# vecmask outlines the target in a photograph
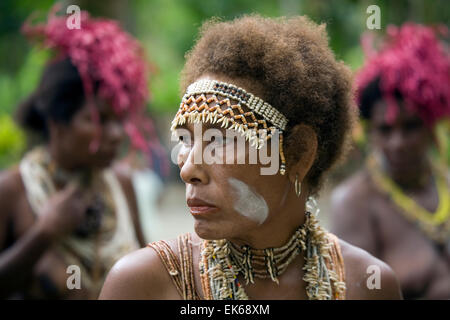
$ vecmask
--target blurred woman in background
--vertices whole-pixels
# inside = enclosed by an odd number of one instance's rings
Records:
[[[136,200],[130,177],[112,167],[126,130],[134,146],[145,146],[139,123],[143,118],[142,112],[147,98],[147,65],[142,56],[140,45],[112,20],[91,19],[85,11],[81,14],[81,29],[70,30],[66,26],[66,18],[51,15],[46,25],[31,26],[25,23],[24,30],[29,36],[43,38],[45,45],[53,49],[56,55],[45,67],[38,88],[18,109],[17,117],[20,124],[33,135],[41,137],[43,142],[25,155],[19,165],[2,174],[0,178],[0,294],[2,298],[75,298],[90,299],[98,296],[106,274],[115,261],[123,255],[144,245],[138,217]]]
[[[356,79],[358,101],[362,117],[367,120],[371,149],[365,168],[338,187],[332,198],[332,230],[345,240],[366,250],[390,265],[399,278],[405,298],[450,299],[450,183],[447,164],[432,159],[429,155],[430,148],[438,142],[434,129],[438,121],[448,119],[450,115],[450,59],[444,48],[438,41],[435,32],[430,28],[420,25],[406,24],[399,28],[391,27],[388,31],[388,40],[378,53],[372,52]]]

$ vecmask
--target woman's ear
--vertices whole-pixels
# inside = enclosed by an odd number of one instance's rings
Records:
[[[288,141],[287,145],[290,151],[289,153],[292,160],[290,164],[288,164],[289,180],[294,183],[297,177],[299,182],[303,181],[313,164],[316,157],[318,145],[317,137],[316,133],[311,126],[302,124],[295,125],[288,137]],[[299,153],[299,156],[295,157],[294,153]]]

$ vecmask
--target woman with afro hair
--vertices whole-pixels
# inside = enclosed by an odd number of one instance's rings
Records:
[[[181,80],[183,95],[180,107],[172,122],[172,132],[180,141],[177,159],[181,177],[186,187],[186,203],[195,221],[195,233],[180,235],[177,239],[157,241],[121,259],[110,272],[100,295],[101,299],[396,299],[401,297],[395,275],[387,265],[364,251],[341,240],[326,231],[317,222],[314,195],[318,194],[324,175],[344,154],[356,109],[352,106],[351,73],[343,63],[337,61],[329,47],[324,25],[317,25],[305,17],[279,18],[274,19],[251,15],[226,22],[210,21],[203,25],[199,39],[187,57]],[[374,290],[366,284],[368,266],[376,266],[380,272],[381,288]],[[263,152],[270,153],[271,164],[276,163],[276,170],[268,173],[267,163]],[[255,150],[259,151],[255,161],[251,160]],[[213,154],[218,162],[206,157]]]

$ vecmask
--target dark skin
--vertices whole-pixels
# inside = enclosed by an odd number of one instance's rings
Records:
[[[51,247],[75,230],[83,222],[85,210],[92,200],[92,192],[75,183],[57,186],[59,191],[51,197],[40,219],[38,221],[27,199],[23,182],[18,167],[14,167],[0,175],[0,249],[0,297],[5,298],[15,294],[41,298],[50,298],[79,299],[92,298],[92,294],[85,289],[75,290],[68,290],[66,284],[68,275],[66,272],[67,266]],[[123,136],[121,121],[106,104],[98,99],[97,103],[100,119],[101,135],[98,151],[93,153],[88,149],[96,134],[97,126],[91,117],[90,108],[85,104],[75,114],[68,124],[48,122],[50,137],[47,146],[53,160],[60,167],[70,172],[82,170],[96,171],[112,165]],[[138,218],[137,205],[130,177],[120,170],[114,169],[126,196],[138,240],[143,247],[144,241]],[[58,292],[50,297],[35,296],[31,283],[35,282],[37,276],[46,278]]]
[[[408,299],[450,299],[450,247],[439,248],[417,227],[404,218],[399,208],[374,185],[366,169],[364,169],[337,188],[332,197],[332,232],[349,242],[364,249],[389,264],[398,276],[404,297]],[[381,100],[373,108],[369,132],[373,148],[382,155],[384,167],[387,173],[402,189],[404,193],[430,212],[435,212],[439,202],[436,185],[430,175],[430,164],[426,154],[432,142],[432,134],[417,115],[401,107],[398,116],[392,124],[385,120],[386,104]]]
[[[196,152],[202,152],[217,141],[202,141],[202,137],[194,134],[194,126],[190,124],[184,127],[191,133],[192,139],[188,141],[184,139],[178,157],[181,178],[186,185],[186,200],[195,219],[195,234],[192,234],[194,275],[197,292],[203,297],[199,276],[200,239],[227,239],[237,244],[246,244],[254,248],[278,247],[284,245],[295,231],[305,220],[304,211],[308,187],[306,182],[302,183],[302,195],[297,197],[294,190],[294,182],[297,174],[302,181],[313,163],[317,145],[317,139],[314,131],[306,125],[299,125],[293,130],[308,137],[306,144],[307,150],[297,163],[290,166],[288,175],[260,175],[261,164],[235,164],[218,164],[194,163],[193,157]],[[181,299],[168,273],[156,252],[149,248],[144,248],[126,256],[117,263],[110,272],[100,295],[100,299]],[[341,240],[342,253],[345,261],[348,292],[346,296],[350,299],[397,299],[401,297],[395,276],[387,265],[359,249]],[[279,278],[279,285],[268,279],[256,279],[254,284],[245,286],[245,290],[250,299],[307,299],[305,282],[301,280],[304,275],[302,268],[305,260],[299,255]],[[231,183],[233,179],[239,180],[264,200],[268,210],[268,216],[261,221],[247,216],[236,207],[238,194]],[[368,276],[366,272],[367,265],[377,264],[381,270],[381,290],[369,290],[365,284]],[[195,206],[190,201],[196,198],[205,201],[216,208],[206,215],[195,215]],[[217,146],[216,151],[222,159],[229,157],[227,141],[224,146]],[[258,95],[257,87],[247,88],[237,79],[232,79],[234,83]],[[168,242],[177,255],[177,245],[174,239]],[[216,76],[218,80],[231,82],[228,78]],[[204,131],[212,125],[199,124]],[[248,142],[246,148],[246,156],[250,148]],[[244,280],[240,278],[241,283],[245,284]]]

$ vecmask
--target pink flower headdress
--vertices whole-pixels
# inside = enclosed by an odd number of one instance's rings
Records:
[[[149,95],[147,83],[147,72],[149,68],[144,58],[142,49],[137,41],[131,36],[122,30],[117,22],[112,20],[91,18],[87,12],[81,10],[80,29],[69,29],[66,25],[67,16],[56,16],[55,12],[60,8],[57,4],[51,11],[46,24],[31,25],[28,20],[22,27],[23,33],[34,39],[42,39],[45,47],[55,50],[59,58],[69,57],[71,61],[77,68],[83,83],[84,92],[89,103],[94,106],[94,84],[98,84],[97,94],[111,105],[116,114],[126,119],[125,128],[134,146],[141,149],[145,148],[141,132],[136,128],[140,126],[139,121]],[[98,122],[98,114],[95,108],[91,108],[94,120]],[[93,151],[97,148],[94,142]]]
[[[391,121],[396,118],[398,107],[394,92],[399,92],[404,100],[406,108],[417,113],[423,120],[426,125],[433,126],[439,119],[450,117],[450,62],[449,55],[437,38],[433,28],[411,23],[406,23],[399,28],[392,26],[388,27],[386,40],[378,52],[368,46],[372,43],[367,35],[362,38],[362,43],[366,53],[367,59],[363,67],[357,74],[355,83],[358,105],[361,105],[362,91],[378,77],[380,81],[380,90],[388,106],[386,117],[387,121]],[[444,35],[448,33],[446,27],[442,27],[438,30]]]

